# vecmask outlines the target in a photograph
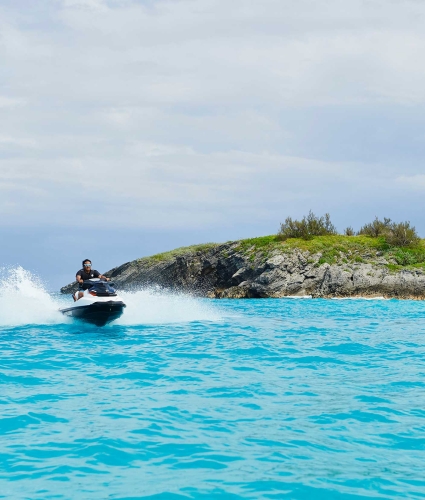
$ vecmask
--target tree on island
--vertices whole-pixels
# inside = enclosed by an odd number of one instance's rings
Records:
[[[308,215],[303,217],[301,221],[292,219],[291,217],[287,217],[284,223],[281,223],[281,227],[278,236],[279,239],[284,240],[291,238],[311,239],[315,236],[336,235],[337,233],[336,227],[331,223],[330,216],[327,212],[323,217],[318,217],[310,210]]]
[[[413,247],[418,245],[420,241],[419,237],[414,226],[411,226],[410,221],[401,222],[397,223],[386,217],[382,220],[376,217],[373,221],[364,225],[357,233],[358,236],[362,235],[375,238],[382,238],[389,246],[396,247]],[[284,223],[281,223],[277,238],[284,241],[290,238],[298,238],[308,240],[316,236],[332,236],[338,234],[336,227],[331,223],[329,212],[321,217],[316,216],[310,209],[308,215],[299,220],[294,219],[287,217]],[[354,236],[355,233],[352,227],[347,227],[344,232],[345,236]]]

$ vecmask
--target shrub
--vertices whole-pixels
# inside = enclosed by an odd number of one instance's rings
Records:
[[[412,265],[417,263],[417,259],[415,255],[409,252],[400,249],[397,252],[394,256],[394,258],[398,265],[406,266],[407,265]]]
[[[304,216],[302,220],[294,220],[290,217],[286,218],[285,222],[281,223],[281,227],[278,235],[279,239],[285,240],[289,238],[295,238],[310,239],[315,236],[333,235],[337,234],[335,226],[331,223],[329,214],[327,212],[323,217],[318,217],[310,210],[308,216]]]
[[[365,235],[369,236],[374,237],[386,236],[390,229],[391,223],[391,218],[386,218],[382,221],[375,217],[375,220],[371,223],[365,225],[359,230],[358,235]]]
[[[344,234],[347,236],[354,236],[355,234],[355,233],[352,227],[350,226],[345,229]]]
[[[415,227],[410,226],[410,222],[406,221],[407,222],[396,223],[392,223],[390,230],[386,237],[388,244],[395,246],[405,247],[408,246],[413,246],[418,244],[420,240],[419,236],[417,235]]]
[[[398,223],[392,222],[390,218],[386,218],[382,221],[375,217],[375,220],[371,223],[365,225],[360,229],[359,234],[375,237],[383,237],[389,245],[402,247],[418,245],[420,239],[416,232],[415,227],[411,226],[409,221]]]

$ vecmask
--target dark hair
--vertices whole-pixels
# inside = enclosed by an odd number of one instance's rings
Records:
[[[84,268],[84,263],[86,262],[90,262],[90,265],[92,263],[90,259],[85,259],[82,261],[82,265]]]

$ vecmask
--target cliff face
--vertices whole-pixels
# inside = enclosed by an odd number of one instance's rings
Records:
[[[336,264],[321,263],[321,253],[313,253],[296,249],[274,249],[270,254],[254,248],[242,249],[238,242],[214,245],[202,250],[155,258],[145,258],[129,262],[106,273],[121,290],[133,290],[148,286],[157,286],[211,298],[251,298],[297,296],[310,295],[314,297],[339,297],[362,296],[367,297],[380,296],[411,299],[425,299],[425,275],[421,269],[407,270],[392,272],[388,269],[388,262],[376,252],[376,256],[367,255],[371,262],[361,262],[349,261],[342,253]],[[77,289],[74,283],[60,289],[62,293],[70,293]]]

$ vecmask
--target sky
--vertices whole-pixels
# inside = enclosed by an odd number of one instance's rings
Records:
[[[85,257],[101,272],[133,259],[185,245],[212,241],[217,242],[276,233],[286,217],[303,217],[310,209],[318,215],[328,212],[341,233],[347,225],[357,229],[377,216],[410,221],[424,238],[425,152],[425,2],[416,0],[82,0],[0,0],[0,267],[21,265],[40,276],[52,291],[71,281]]]

